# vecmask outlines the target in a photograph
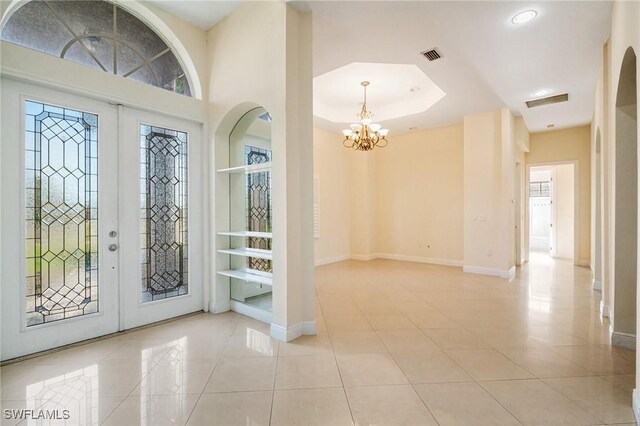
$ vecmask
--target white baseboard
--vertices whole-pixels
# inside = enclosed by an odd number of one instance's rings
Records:
[[[508,279],[513,277],[515,274],[515,266],[510,268],[509,270],[502,270],[495,268],[482,267],[465,265],[463,267],[463,272],[468,273],[479,274],[484,275],[495,276]]]
[[[272,323],[270,330],[271,337],[283,342],[289,342],[301,336],[302,336],[302,327],[300,323],[294,325],[289,327],[285,327]]]
[[[351,255],[347,254],[343,255],[342,255],[330,257],[322,259],[319,259],[315,261],[315,266],[320,266],[338,262],[352,259]]]
[[[636,336],[631,334],[619,332],[614,331],[611,336],[612,346],[616,346],[632,350],[636,350]]]
[[[636,424],[640,425],[640,392],[637,388],[633,390],[632,398],[632,402],[633,410],[635,416],[636,422]]]
[[[576,261],[573,263],[577,266],[587,267],[591,267],[591,263],[589,259],[580,259]]]
[[[317,323],[314,321],[306,321],[308,322],[303,322],[301,323],[302,331],[302,335],[317,335]]]
[[[232,309],[231,308],[230,300],[224,300],[226,301],[221,301],[216,303],[210,302],[209,307],[209,311],[215,314],[226,312]]]
[[[266,311],[231,299],[230,304],[230,309],[233,311],[241,314],[251,318],[265,323],[270,324],[272,319],[272,315],[271,312]]]
[[[273,323],[271,325],[270,331],[271,337],[283,342],[289,342],[294,340],[303,335],[315,335],[317,331],[316,321],[309,321],[307,322],[303,322],[286,327]]]
[[[514,277],[515,275],[516,270],[515,266],[513,266],[507,271],[502,271],[500,276],[502,277],[500,278],[510,279]]]
[[[377,253],[373,255],[377,258],[412,262],[421,263],[460,267],[464,265],[462,260],[447,259],[416,256],[388,253]]]
[[[592,282],[592,286],[593,290],[601,291],[602,289],[602,281],[596,280],[594,279]]]
[[[604,303],[601,299],[600,306],[600,312],[602,317],[605,318],[609,318],[610,313],[609,308],[609,306],[604,304]]]
[[[351,254],[350,257],[351,260],[366,261],[374,260],[377,257],[373,254],[364,255],[358,254]]]

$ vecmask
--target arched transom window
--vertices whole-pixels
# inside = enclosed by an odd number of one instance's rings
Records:
[[[111,73],[189,96],[191,96],[188,80],[180,63],[166,42],[142,21],[113,3],[100,0],[79,1],[33,0],[23,5],[11,15],[1,32],[2,40],[93,67]]]

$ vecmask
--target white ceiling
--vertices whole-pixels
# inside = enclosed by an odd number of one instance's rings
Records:
[[[354,62],[324,74],[315,78],[313,84],[314,114],[318,117],[337,123],[359,123],[357,116],[361,109],[364,93],[361,81],[370,81],[367,91],[367,109],[373,113],[373,121],[382,121],[415,114],[425,111],[445,96],[444,92],[437,86],[415,64],[387,64]],[[370,107],[375,104],[375,111]]]
[[[311,9],[314,15],[313,54],[315,77],[354,62],[417,65],[446,95],[426,111],[381,123],[395,134],[409,132],[409,128],[422,129],[461,122],[463,116],[507,106],[517,115],[522,115],[531,132],[547,130],[547,125],[554,124],[556,129],[589,123],[592,119],[595,89],[602,46],[610,34],[611,3],[607,1],[468,1],[313,1],[291,2],[300,9]],[[209,28],[240,5],[241,1],[148,0],[203,28]],[[568,92],[569,102],[527,109],[525,102],[541,89],[551,90],[548,96]],[[538,13],[537,19],[517,27],[509,21],[517,12],[534,8]],[[418,53],[436,46],[444,58],[430,63]],[[345,126],[316,117],[316,126],[337,132]],[[369,101],[368,105],[374,113],[380,107]],[[354,115],[361,99],[353,99]]]
[[[227,16],[231,14],[243,4],[244,0],[227,1],[223,0],[144,0],[174,15],[179,17],[201,29],[206,31],[210,29]]]

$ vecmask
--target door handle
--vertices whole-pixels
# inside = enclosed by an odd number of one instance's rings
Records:
[[[114,252],[118,249],[118,246],[115,244],[110,244],[108,247],[109,251]]]

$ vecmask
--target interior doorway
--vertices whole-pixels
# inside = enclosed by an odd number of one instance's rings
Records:
[[[577,181],[576,176],[576,165],[571,163],[534,166],[529,167],[528,201],[529,233],[529,253],[545,254],[554,258],[575,261],[576,237],[576,206],[577,192],[575,186]]]

